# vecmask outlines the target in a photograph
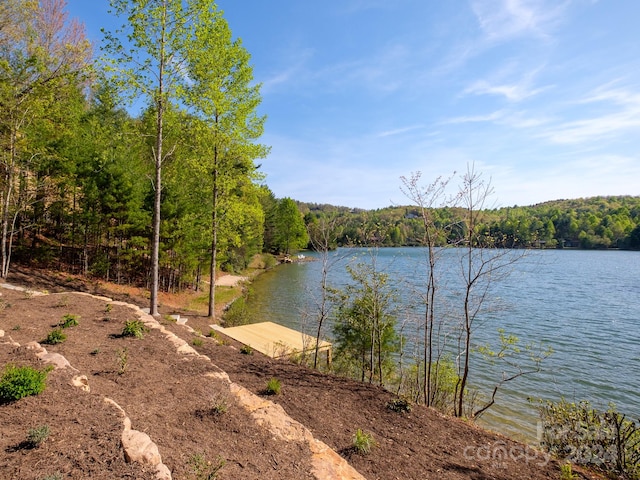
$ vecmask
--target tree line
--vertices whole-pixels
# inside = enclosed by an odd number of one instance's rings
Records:
[[[481,213],[475,232],[490,240],[496,248],[525,248],[640,249],[640,196],[599,196],[588,198],[550,201],[531,206],[519,206],[485,209]],[[377,246],[423,246],[425,231],[420,210],[413,206],[395,206],[374,210],[351,209],[329,205],[299,202],[299,208],[305,215],[306,225],[316,225],[320,217],[341,217],[341,229],[335,240],[335,246],[354,245]],[[432,208],[433,223],[439,229],[433,243],[439,247],[454,244],[466,228],[463,208],[438,204]]]

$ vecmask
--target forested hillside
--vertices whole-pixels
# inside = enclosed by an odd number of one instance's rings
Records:
[[[492,239],[493,246],[504,248],[573,248],[596,249],[613,248],[640,249],[640,197],[617,196],[613,197],[597,197],[582,199],[549,201],[538,205],[521,207],[516,206],[481,211],[478,232]],[[300,207],[309,225],[326,216],[341,218],[340,227],[335,237],[337,245],[350,245],[415,246],[423,244],[425,232],[424,224],[420,208],[413,206],[390,207],[373,211],[355,210],[327,205],[301,203]],[[436,243],[440,245],[452,245],[458,242],[465,227],[461,207],[433,208],[431,212],[438,236]]]
[[[425,232],[421,210],[415,206],[393,207],[371,211],[304,203],[273,196],[257,162],[268,161],[269,147],[260,143],[266,118],[258,113],[260,90],[253,80],[249,55],[212,2],[171,0],[154,10],[146,2],[113,0],[113,6],[132,42],[120,44],[125,35],[106,33],[102,57],[98,58],[79,23],[66,17],[64,0],[4,0],[0,6],[0,169],[1,275],[5,278],[15,260],[115,281],[173,290],[195,285],[214,270],[242,271],[257,252],[291,253],[318,239],[320,223],[332,221],[330,245],[422,245]],[[478,230],[497,247],[640,248],[640,197],[600,197],[588,199],[555,201],[533,206],[482,210]],[[465,228],[460,206],[446,206],[430,212],[438,229],[437,244],[456,244]]]

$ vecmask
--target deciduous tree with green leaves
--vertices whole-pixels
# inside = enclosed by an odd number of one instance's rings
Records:
[[[190,81],[186,73],[186,60],[188,55],[193,55],[188,39],[198,15],[212,3],[205,0],[109,0],[114,13],[127,19],[127,23],[114,32],[105,32],[105,50],[110,56],[105,59],[108,67],[120,87],[130,94],[130,99],[144,97],[155,114],[154,141],[150,156],[153,161],[155,173],[153,182],[154,192],[151,253],[150,314],[158,315],[159,262],[162,186],[162,167],[175,150],[176,144],[166,147],[165,118],[167,110],[181,102],[184,89]]]
[[[261,236],[263,219],[256,196],[250,196],[251,181],[258,178],[254,161],[267,155],[268,147],[254,142],[262,135],[265,118],[256,112],[261,100],[258,85],[254,84],[250,56],[239,39],[234,39],[226,21],[213,2],[201,2],[187,36],[185,55],[185,74],[190,79],[185,88],[184,102],[194,118],[193,129],[197,138],[190,168],[207,192],[203,197],[209,199],[211,244],[210,249],[210,282],[208,315],[213,318],[215,310],[215,273],[218,266],[218,253],[221,246],[231,247],[240,243],[238,238],[242,225],[249,227],[257,222],[261,225],[255,233]],[[252,198],[256,201],[244,203]]]
[[[24,195],[16,201],[15,196],[25,178],[30,180],[36,169],[34,165],[44,157],[43,152],[34,147],[34,137],[29,135],[28,129],[33,123],[47,115],[50,107],[60,108],[61,92],[76,88],[82,80],[81,76],[87,69],[91,55],[91,46],[85,36],[83,25],[73,20],[69,20],[65,10],[66,4],[65,0],[5,0],[0,6],[0,186],[1,230],[0,248],[2,257],[0,276],[4,277],[8,274],[13,228],[20,212],[31,202]]]
[[[309,242],[309,237],[305,226],[303,217],[296,204],[291,198],[286,197],[279,200],[275,209],[274,224],[275,228],[274,237],[274,243],[279,253],[289,254],[293,251],[305,248]]]
[[[388,274],[380,271],[376,265],[376,252],[372,251],[370,263],[359,263],[354,267],[346,267],[353,281],[342,290],[336,293],[337,313],[333,329],[336,347],[336,356],[349,373],[354,374],[362,381],[384,385],[388,374],[394,370],[393,355],[400,351],[400,339],[395,330],[396,319],[394,313],[397,293],[388,283]]]

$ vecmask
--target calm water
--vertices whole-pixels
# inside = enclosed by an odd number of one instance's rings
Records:
[[[606,408],[612,401],[621,412],[640,419],[640,252],[574,251],[529,251],[526,257],[515,264],[508,278],[494,282],[491,297],[492,309],[480,318],[474,336],[476,343],[497,342],[497,329],[502,328],[520,338],[522,344],[542,341],[553,348],[554,354],[543,363],[543,372],[516,380],[501,389],[496,404],[481,420],[491,428],[524,440],[536,441],[537,414],[527,397],[557,400],[563,397],[570,401],[589,400],[597,407]],[[320,283],[320,261],[281,266],[259,277],[253,284],[255,294],[250,306],[257,321],[271,321],[305,331],[305,312],[314,312],[313,301]],[[406,308],[397,318],[409,331],[413,316],[423,315],[419,307],[411,308],[418,294],[425,264],[425,250],[417,248],[379,249],[377,256],[378,269],[387,272],[400,293]],[[451,309],[460,308],[458,251],[452,249],[444,252],[438,264],[443,297],[449,299]],[[502,370],[477,357],[469,381],[483,393],[489,395],[495,383],[500,379]],[[344,285],[349,279],[344,267],[346,260],[331,269],[329,280],[333,286]],[[348,256],[366,262],[370,256],[365,249],[351,249]],[[343,249],[333,255],[345,254]]]

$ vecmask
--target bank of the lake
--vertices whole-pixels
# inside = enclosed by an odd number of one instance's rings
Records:
[[[523,344],[540,341],[553,348],[555,354],[543,363],[544,372],[519,379],[500,390],[496,405],[482,418],[486,425],[516,438],[535,441],[537,430],[537,411],[529,402],[530,398],[557,400],[563,397],[570,401],[589,400],[596,406],[606,408],[612,401],[621,412],[640,418],[640,277],[640,252],[606,251],[545,250],[528,252],[525,258],[516,263],[508,279],[494,283],[491,293],[492,310],[484,315],[474,335],[476,344],[496,343],[498,327],[518,336]],[[313,313],[313,299],[319,289],[320,262],[304,262],[281,266],[256,278],[252,285],[253,294],[249,305],[257,321],[273,321],[292,328],[303,329]],[[377,251],[378,268],[387,272],[407,305],[416,297],[424,273],[425,251],[419,248],[390,248]],[[447,297],[449,307],[456,308],[456,291],[459,287],[458,252],[452,249],[444,252],[439,261],[443,296]],[[500,368],[475,357],[471,381],[486,396],[501,375]],[[330,271],[330,283],[340,286],[349,280],[343,265],[337,265]],[[423,313],[418,309],[404,311],[398,322],[406,325]],[[367,252],[363,249],[349,250],[349,257],[367,261]],[[344,254],[342,249],[332,255]]]

